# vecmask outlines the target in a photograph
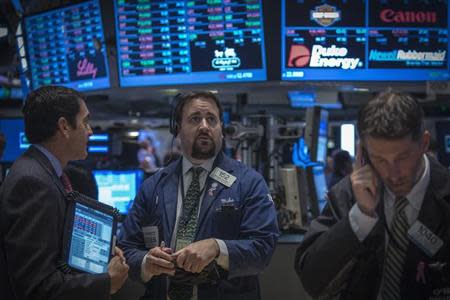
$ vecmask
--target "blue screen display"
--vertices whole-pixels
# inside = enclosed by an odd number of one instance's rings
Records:
[[[97,274],[107,272],[108,263],[111,252],[111,246],[113,235],[113,217],[109,215],[78,203],[76,203],[74,221],[70,246],[68,264],[71,266],[89,273]]]
[[[326,162],[327,151],[328,135],[328,111],[322,109],[320,112],[320,119],[317,140],[317,146],[316,161],[325,164]]]
[[[93,154],[108,154],[110,151],[110,135],[107,133],[95,133],[89,137],[88,146],[88,153]]]
[[[94,0],[32,16],[26,17],[24,21],[28,60],[30,65],[32,89],[35,89],[43,85],[63,85],[81,91],[108,88],[110,87],[108,66],[99,1]]]
[[[448,1],[440,0],[427,1],[415,0],[396,1],[392,0],[331,0],[326,2],[319,0],[282,0],[282,55],[281,70],[283,80],[376,80],[380,81],[393,80],[399,81],[424,80],[450,80],[448,56],[449,43],[448,34],[448,26],[449,12]]]
[[[6,141],[6,146],[4,151],[3,156],[0,160],[7,162],[11,162],[17,159],[30,145],[27,140],[25,136],[24,129],[24,123],[23,119],[0,119],[0,131],[5,135]]]
[[[314,167],[313,168],[313,174],[315,190],[316,196],[318,200],[320,210],[321,212],[326,203],[326,195],[328,191],[325,173],[324,172],[324,167],[322,166],[316,166]]]
[[[99,193],[98,198],[100,202],[107,204],[116,208],[123,214],[126,214],[131,207],[138,190],[143,179],[143,170],[94,170],[93,172],[98,188]]]
[[[223,1],[174,1],[148,1],[144,3],[132,0],[115,0],[115,13],[120,85],[124,87],[129,86],[140,86],[227,82],[254,81],[266,80],[266,74],[263,23],[261,0],[239,1],[235,0]]]

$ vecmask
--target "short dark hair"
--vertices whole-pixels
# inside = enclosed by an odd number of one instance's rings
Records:
[[[337,151],[333,153],[333,168],[334,172],[345,172],[348,167],[352,163],[352,159],[348,151],[342,150],[337,150]]]
[[[57,130],[57,126],[58,120],[63,116],[73,128],[76,128],[76,116],[80,110],[80,100],[85,101],[85,97],[80,93],[70,88],[59,86],[44,86],[37,89],[29,94],[22,109],[24,117],[25,129],[26,136],[30,143],[40,143],[45,141],[54,136]]]
[[[177,134],[181,125],[182,115],[185,105],[195,99],[200,99],[213,100],[218,109],[220,121],[223,122],[223,108],[220,103],[218,99],[214,93],[203,91],[198,92],[191,92],[182,96],[180,100],[177,104],[175,108],[174,116],[176,129],[175,131]]]
[[[373,99],[368,102],[359,112],[358,116],[357,127],[360,138],[363,138],[368,135],[375,138],[394,139],[402,138],[411,135],[413,140],[418,140],[422,135],[424,131],[424,113],[422,107],[415,98],[408,94],[396,92],[388,91],[379,94]]]

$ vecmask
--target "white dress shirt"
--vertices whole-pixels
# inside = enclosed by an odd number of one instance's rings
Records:
[[[192,167],[201,167],[204,169],[199,176],[201,195],[197,213],[199,215],[205,191],[204,186],[205,188],[206,181],[212,169],[216,156],[206,161],[200,165],[194,165],[183,155],[182,162],[183,185],[179,181],[178,188],[176,220],[172,235],[172,239],[170,242],[170,247],[175,250],[176,240],[176,234],[183,205],[183,199],[192,180],[192,172],[190,172]],[[224,241],[219,239],[215,239],[218,244],[220,251],[220,253],[216,260],[218,265],[227,270],[229,269],[229,256],[227,247]],[[145,282],[149,281],[153,275],[148,272],[144,267],[148,254],[146,254],[142,262],[141,279]],[[194,287],[192,300],[197,299],[197,286]]]

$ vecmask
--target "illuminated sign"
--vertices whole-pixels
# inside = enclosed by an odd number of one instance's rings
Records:
[[[408,60],[415,61],[429,61],[444,62],[446,58],[446,50],[442,50],[434,52],[422,52],[414,50],[409,50],[405,51],[400,49],[401,50],[385,51],[371,50],[370,53],[369,60],[374,61],[404,61]]]
[[[327,4],[326,4],[315,7],[315,9],[310,12],[310,18],[317,23],[322,26],[329,26],[333,24],[341,19],[341,12],[336,9],[337,8]]]
[[[309,67],[316,67],[339,68],[346,70],[351,69],[355,69],[362,66],[363,64],[360,58],[350,58],[346,57],[348,53],[348,49],[344,47],[338,47],[334,45],[330,47],[324,47],[320,45],[313,45],[311,55],[309,55],[309,50],[305,46],[299,45],[292,45],[289,63],[289,66],[302,67],[306,66],[309,61]]]
[[[390,9],[385,9],[380,12],[380,17],[383,22],[390,23],[437,23],[437,13],[433,11],[426,11],[428,12],[420,11],[397,11]]]

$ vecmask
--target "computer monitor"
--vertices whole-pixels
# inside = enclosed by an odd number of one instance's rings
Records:
[[[132,205],[138,190],[143,180],[144,175],[142,170],[134,169],[136,170],[94,170],[93,173],[99,190],[98,199],[101,202],[117,208],[121,214],[127,214]]]
[[[310,157],[313,162],[319,162],[325,165],[326,161],[328,138],[328,111],[316,106],[317,107],[308,108],[306,112],[305,142],[309,149]]]
[[[449,37],[448,19],[449,13],[448,1],[432,1],[410,0],[406,1],[390,0],[378,0],[318,1],[282,0],[281,32],[282,36],[281,63],[281,76],[283,80],[324,80],[347,81],[363,80],[390,81],[404,81],[449,80],[450,76],[448,59]]]
[[[306,177],[307,181],[309,198],[310,208],[313,217],[317,217],[321,212],[327,201],[326,199],[326,195],[328,191],[325,173],[324,170],[324,166],[318,165],[319,166],[308,167],[306,170]]]
[[[9,119],[0,119],[0,131],[5,135],[6,141],[6,145],[1,161],[6,162],[12,162],[18,158],[30,145],[30,144],[26,138],[24,131],[24,122],[22,118],[13,118]]]
[[[92,0],[78,4],[52,10],[47,12],[25,17],[24,24],[26,52],[28,57],[32,90],[44,85],[61,85],[81,91],[109,88],[110,87],[107,57],[99,0]]]
[[[115,0],[116,35],[118,54],[119,79],[121,87],[213,83],[242,82],[267,80],[266,70],[262,5],[261,0],[243,1],[234,0],[220,1],[148,1],[144,2]]]

